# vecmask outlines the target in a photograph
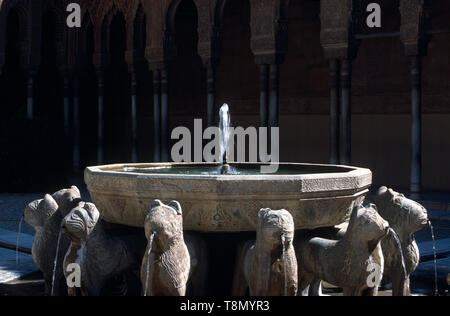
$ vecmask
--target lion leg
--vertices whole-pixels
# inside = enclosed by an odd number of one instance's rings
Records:
[[[298,296],[308,296],[309,292],[309,288],[311,284],[314,280],[314,276],[313,275],[303,271],[301,271],[299,272],[298,291]]]
[[[405,296],[408,291],[407,290],[407,283],[405,278],[401,269],[396,269],[396,271],[393,271],[391,279],[392,279],[392,295],[395,296]]]
[[[358,288],[354,288],[344,287],[343,290],[343,296],[362,296],[362,289]]]
[[[365,296],[370,296],[368,297],[372,296],[372,297],[374,296],[378,296],[379,291],[377,286],[374,286],[376,287],[369,288],[363,291],[362,295]]]
[[[310,284],[309,289],[309,293],[308,291],[309,296],[322,296],[322,281],[317,279]]]
[[[68,296],[77,296],[77,288],[74,287],[70,288],[69,286],[68,291]]]
[[[238,245],[235,265],[233,281],[232,296],[236,296],[241,297],[246,296],[249,287],[246,280],[245,275],[245,259],[246,253],[250,246],[251,246],[251,242],[244,242]]]

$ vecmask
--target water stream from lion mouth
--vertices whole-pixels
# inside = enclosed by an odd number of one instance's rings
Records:
[[[144,296],[147,296],[148,294],[150,271],[151,264],[150,263],[150,258],[152,250],[153,241],[156,234],[157,233],[153,232],[150,237],[149,240],[149,249],[147,254],[146,271],[146,278],[145,287]]]
[[[16,240],[16,246],[15,250],[16,254],[16,270],[18,269],[19,263],[19,245],[20,237],[22,229],[22,224],[24,220],[24,216],[22,216],[19,222],[17,235]]]
[[[58,238],[56,252],[54,260],[52,277],[51,290],[51,296],[54,296],[54,291],[56,272],[57,268],[60,244],[61,239],[62,235],[62,229],[60,229],[58,236]]]
[[[435,237],[434,228],[431,222],[432,221],[428,221],[428,225],[430,229],[431,233],[432,241],[433,245],[434,265],[434,278],[435,276],[434,284],[435,288],[434,289],[434,295],[437,296],[439,295],[438,282],[437,263],[437,257],[436,242]]]
[[[389,232],[393,237],[397,245],[401,258],[402,263],[402,267],[404,275],[405,282],[407,282],[408,278],[408,273],[407,275],[405,260],[402,247],[401,242],[396,232],[391,228],[389,228]]]
[[[287,296],[287,269],[286,250],[286,240],[284,232],[281,236],[282,247],[283,257],[283,262],[284,280],[284,296]]]

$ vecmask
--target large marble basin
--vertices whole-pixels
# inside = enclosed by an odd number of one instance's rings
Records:
[[[178,200],[183,207],[184,225],[186,230],[206,232],[226,232],[255,231],[258,212],[261,208],[286,209],[290,211],[294,218],[296,229],[309,229],[337,225],[347,219],[355,202],[364,198],[372,181],[372,174],[370,170],[357,167],[310,164],[280,163],[280,172],[273,174],[261,174],[257,171],[260,165],[248,163],[232,164],[239,170],[246,170],[244,174],[207,174],[201,171],[217,167],[217,164],[198,163],[184,164],[154,163],[150,164],[122,164],[88,167],[85,171],[85,181],[93,201],[107,222],[131,226],[142,227],[152,200],[159,199],[163,201]]]

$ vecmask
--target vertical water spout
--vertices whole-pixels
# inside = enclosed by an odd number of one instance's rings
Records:
[[[52,280],[51,289],[51,296],[54,296],[54,289],[56,272],[57,268],[59,252],[61,238],[62,236],[62,229],[60,229],[58,236],[57,246],[56,251],[53,268]]]
[[[433,246],[434,264],[434,278],[435,276],[434,284],[435,288],[434,289],[434,295],[437,296],[439,295],[438,282],[437,263],[437,256],[436,243],[435,239],[434,228],[432,225],[431,221],[428,221],[428,224],[430,228]]]
[[[230,124],[231,124],[229,108],[227,104],[224,104],[220,109],[219,115],[220,117],[219,130],[220,128],[220,158],[222,162],[223,165],[227,165],[227,153],[230,134]]]
[[[287,296],[287,268],[286,251],[286,246],[285,244],[286,240],[285,235],[286,234],[282,233],[281,237],[283,256],[283,261],[284,279],[284,296]]]
[[[152,245],[154,240],[155,232],[153,232],[150,237],[149,240],[149,247],[147,255],[146,270],[146,278],[145,287],[144,296],[147,296],[148,294],[148,288],[150,273],[150,257],[152,250]]]

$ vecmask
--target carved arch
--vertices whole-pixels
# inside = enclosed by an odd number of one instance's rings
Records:
[[[21,61],[23,67],[26,63],[26,57],[28,53],[28,50],[26,45],[28,37],[28,9],[26,5],[23,1],[17,0],[5,0],[0,2],[0,46],[3,50],[0,50],[0,73],[3,66],[5,62],[6,54],[7,26],[9,15],[12,10],[16,13],[19,19],[19,39],[21,43]]]

